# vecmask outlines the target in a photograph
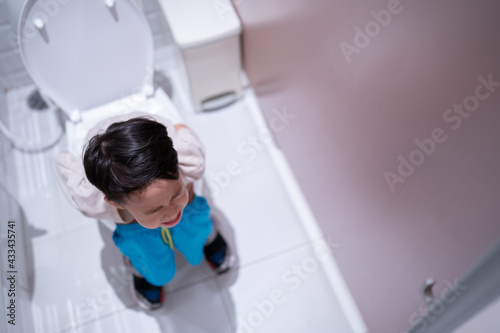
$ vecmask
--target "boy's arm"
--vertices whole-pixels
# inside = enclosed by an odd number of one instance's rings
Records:
[[[201,178],[203,175],[205,168],[205,150],[203,145],[196,134],[190,128],[183,124],[175,124],[174,128],[176,132],[175,138],[173,138],[175,148],[178,154],[179,167],[182,173],[185,183],[190,183]]]
[[[73,154],[66,151],[61,151],[56,158],[56,172],[58,181],[63,192],[72,205],[86,216],[98,219],[105,219],[123,223],[126,222],[116,208],[104,201],[104,194],[96,188],[87,180],[81,158]]]
[[[174,127],[176,131],[178,131],[182,128],[186,128],[189,129],[186,125],[182,124],[175,124]]]

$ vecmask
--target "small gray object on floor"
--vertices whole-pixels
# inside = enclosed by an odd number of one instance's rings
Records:
[[[155,71],[154,73],[153,82],[155,91],[158,87],[162,88],[169,98],[172,98],[172,94],[173,90],[171,83],[169,79],[163,72],[159,71]]]
[[[34,110],[43,110],[48,108],[48,105],[43,98],[40,93],[38,89],[36,90],[35,90],[28,96],[27,101],[29,107]]]

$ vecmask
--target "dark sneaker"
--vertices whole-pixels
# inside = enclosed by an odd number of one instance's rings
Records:
[[[236,258],[232,253],[230,248],[222,236],[218,231],[217,235],[213,241],[209,244],[204,247],[204,254],[206,259],[212,268],[217,274],[221,274],[226,272],[235,264]]]
[[[128,258],[124,257],[125,264],[129,269],[132,274],[133,280],[132,278],[131,288],[132,296],[138,305],[145,310],[152,310],[157,309],[163,305],[164,301],[164,294],[163,287],[158,287],[151,284],[132,266]]]
[[[134,290],[132,294],[134,299],[138,304],[142,308],[146,310],[153,310],[161,307],[164,301],[164,294],[163,287],[158,287],[151,284],[143,277],[133,276],[133,280]]]

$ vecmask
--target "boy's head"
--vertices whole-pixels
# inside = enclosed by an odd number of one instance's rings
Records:
[[[164,125],[155,121],[144,118],[133,118],[126,121],[114,123],[107,128],[105,132],[92,137],[86,145],[83,159],[86,176],[92,184],[104,193],[106,201],[118,208],[129,210],[140,224],[148,228],[157,228],[164,222],[177,220],[187,202],[187,191],[179,176],[177,153]]]

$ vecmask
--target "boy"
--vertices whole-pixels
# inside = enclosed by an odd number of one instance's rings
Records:
[[[124,255],[133,275],[134,297],[140,306],[148,310],[160,307],[163,302],[163,285],[172,279],[175,273],[174,247],[180,251],[192,265],[198,265],[204,256],[215,271],[220,274],[228,270],[234,262],[234,257],[222,236],[214,228],[210,216],[210,209],[203,197],[195,195],[193,191],[193,181],[201,178],[204,171],[204,149],[197,137],[189,128],[181,124],[173,125],[169,120],[139,112],[107,119],[94,127],[87,136],[82,160],[76,156],[64,151],[57,156],[56,163],[59,180],[64,192],[74,206],[86,216],[101,219],[111,219],[117,223],[112,239]]]

